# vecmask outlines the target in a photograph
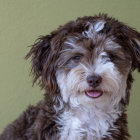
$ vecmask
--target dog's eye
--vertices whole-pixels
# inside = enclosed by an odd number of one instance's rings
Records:
[[[81,56],[74,56],[73,59],[75,62],[79,62],[81,60]]]
[[[110,61],[111,59],[113,61],[114,60],[116,56],[112,54],[109,54]]]

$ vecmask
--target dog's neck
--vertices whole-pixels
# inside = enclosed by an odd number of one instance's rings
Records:
[[[109,104],[103,107],[102,105],[101,107],[98,105],[82,105],[74,104],[70,101],[66,106],[64,112],[59,117],[59,122],[58,122],[62,127],[60,128],[61,136],[60,140],[84,140],[82,139],[91,140],[100,140],[107,137],[111,139],[111,135],[110,131],[117,131],[117,127],[114,124],[122,113],[122,108],[121,110],[119,106],[112,106]]]

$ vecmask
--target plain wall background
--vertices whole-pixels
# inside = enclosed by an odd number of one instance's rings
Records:
[[[39,87],[36,86],[32,87],[32,79],[29,75],[30,67],[29,61],[25,61],[24,57],[29,50],[28,46],[33,44],[34,40],[40,36],[38,35],[46,35],[51,31],[55,29],[60,25],[62,25],[68,21],[76,19],[78,17],[89,16],[100,13],[108,13],[109,16],[112,16],[135,28],[136,30],[140,31],[140,0],[0,0],[0,132],[2,132],[3,128],[9,123],[18,117],[21,112],[30,104],[34,104],[43,98],[43,91],[40,91]],[[132,136],[131,140],[139,140],[140,136],[140,101],[139,103],[140,95],[140,75],[136,72],[134,72],[135,81],[132,89],[130,103],[128,109],[128,113],[129,131]]]

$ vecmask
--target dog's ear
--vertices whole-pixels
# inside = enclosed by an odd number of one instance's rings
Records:
[[[116,32],[117,38],[119,38],[119,42],[118,40],[119,44],[121,41],[121,44],[123,47],[124,45],[127,52],[128,50],[131,56],[132,62],[132,70],[133,70],[137,69],[140,73],[140,33],[124,24],[121,25],[121,30],[118,32]]]
[[[40,37],[35,43],[35,44],[31,46],[31,48],[29,52],[26,56],[25,59],[29,59],[27,58],[31,57],[32,67],[31,72],[33,75],[33,86],[36,81],[38,85],[39,84],[41,88],[47,90],[48,92],[52,92],[54,93],[57,89],[57,85],[55,77],[55,63],[57,55],[56,54],[55,45],[56,41],[51,41],[53,40],[55,35],[53,34],[49,35],[48,35]],[[57,49],[57,46],[56,47]]]
[[[140,36],[137,38],[135,38],[131,40],[133,42],[131,42],[133,47],[131,48],[133,48],[132,51],[133,49],[134,59],[132,64],[134,65],[132,65],[134,70],[135,69],[137,68],[140,73]]]

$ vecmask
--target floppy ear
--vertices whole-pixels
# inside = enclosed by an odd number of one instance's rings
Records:
[[[134,58],[132,65],[133,64],[134,69],[136,69],[137,68],[140,73],[140,37],[137,38],[133,39],[132,38],[132,43],[134,56],[135,60]]]
[[[47,90],[49,92],[55,92],[57,88],[57,85],[55,77],[55,61],[56,55],[54,55],[54,51],[52,49],[51,44],[52,44],[51,42],[54,36],[55,35],[45,35],[47,36],[43,36],[38,39],[35,44],[30,47],[32,47],[29,52],[26,56],[25,59],[29,59],[27,58],[31,57],[32,67],[31,72],[33,75],[33,85],[37,82],[40,86],[43,90],[43,88]]]
[[[121,27],[121,31],[120,31],[115,34],[119,34],[117,35],[119,39],[120,41],[121,39],[121,42],[122,46],[126,46],[125,48],[127,51],[128,49],[132,58],[132,70],[138,69],[139,73],[140,71],[140,33],[135,30],[131,28],[126,25],[122,24]]]

